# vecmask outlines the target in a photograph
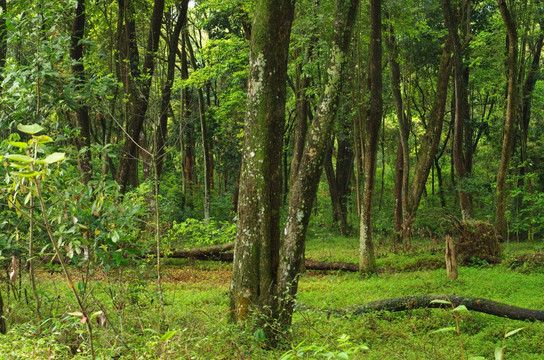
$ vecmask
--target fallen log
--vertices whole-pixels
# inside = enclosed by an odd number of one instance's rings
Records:
[[[507,318],[515,320],[540,321],[544,321],[544,311],[518,307],[482,298],[452,295],[418,295],[395,298],[391,298],[372,302],[363,305],[353,306],[336,311],[339,313],[344,313],[356,315],[380,311],[387,311],[391,312],[406,311],[411,309],[428,308],[440,308],[455,307],[463,305],[469,310]],[[449,301],[451,305],[433,302],[433,300]]]
[[[227,243],[225,244],[215,245],[206,247],[188,248],[179,250],[175,250],[168,254],[167,253],[167,257],[172,258],[184,258],[200,260],[208,260],[223,261],[228,262],[233,260],[233,255],[232,251],[234,248],[234,243]],[[150,255],[155,255],[155,253],[150,253]]]

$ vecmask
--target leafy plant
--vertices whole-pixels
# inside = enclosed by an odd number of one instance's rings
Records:
[[[166,235],[168,243],[175,244],[181,244],[191,246],[204,246],[227,243],[233,241],[235,236],[236,228],[235,224],[231,224],[225,221],[216,221],[211,219],[208,225],[202,220],[190,218],[180,223],[175,222]]]

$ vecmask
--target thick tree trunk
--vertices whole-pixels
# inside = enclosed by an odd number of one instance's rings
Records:
[[[166,81],[162,90],[160,116],[158,127],[155,131],[155,136],[154,153],[156,164],[157,178],[160,179],[162,171],[165,153],[165,146],[168,128],[168,115],[175,72],[176,58],[181,31],[186,24],[187,16],[187,12],[189,0],[182,0],[179,8],[177,9],[178,15],[175,26],[168,43],[167,74]]]
[[[242,324],[249,318],[253,310],[260,314],[257,326],[263,328],[269,340],[273,341],[272,325],[277,318],[277,295],[276,291],[280,238],[281,174],[281,157],[283,145],[283,130],[285,123],[285,108],[287,68],[289,41],[294,12],[294,2],[290,0],[257,0],[255,9],[251,35],[247,109],[245,121],[238,209],[238,219],[232,279],[230,289],[231,319]]]
[[[388,311],[392,312],[399,311],[405,311],[422,308],[450,308],[464,305],[469,310],[507,318],[515,320],[538,321],[544,321],[544,311],[528,309],[509,305],[482,298],[451,295],[418,295],[386,299],[368,303],[364,305],[355,306],[339,311],[341,313],[345,312],[355,315],[359,315],[379,311]],[[436,300],[452,302],[450,306],[442,303],[432,302]]]
[[[334,120],[336,116],[342,83],[342,77],[358,6],[360,0],[337,0],[334,21],[334,38],[327,72],[329,76],[314,119],[308,132],[312,136],[307,136],[303,155],[300,160],[295,183],[291,184],[287,213],[284,229],[284,235],[280,250],[280,261],[278,275],[278,286],[276,295],[280,300],[278,309],[280,316],[280,325],[285,326],[290,325],[298,286],[298,275],[302,265],[305,246],[305,238],[308,224],[316,194],[325,156],[330,144],[330,139]]]
[[[497,232],[501,236],[505,237],[506,187],[506,180],[514,139],[514,133],[517,113],[518,99],[517,79],[518,65],[518,36],[516,27],[505,0],[498,0],[498,4],[508,35],[508,65],[509,71],[508,75],[507,98],[507,103],[504,128],[502,144],[501,158],[498,169],[496,190],[497,194],[496,217],[495,223]]]
[[[164,6],[164,0],[155,0],[150,25],[149,33],[142,71],[143,80],[139,81],[137,88],[131,89],[131,93],[138,95],[132,97],[134,102],[130,108],[130,110],[127,127],[127,132],[117,173],[116,178],[117,183],[121,185],[121,189],[124,193],[129,182],[131,167],[133,171],[137,171],[137,164],[134,164],[134,160],[138,158],[138,149],[137,142],[142,130],[149,103],[149,97],[152,79],[154,71],[154,56],[158,49]],[[132,82],[138,79],[133,77]],[[131,21],[126,18],[127,23]],[[131,73],[132,77],[135,74]]]
[[[372,237],[372,214],[374,189],[375,185],[377,153],[379,134],[383,110],[381,61],[382,63],[382,45],[381,28],[382,24],[381,13],[381,0],[370,0],[370,35],[369,58],[370,102],[369,117],[366,123],[366,143],[364,167],[365,180],[360,222],[360,242],[359,261],[360,271],[367,273],[376,273],[376,266],[374,248]]]
[[[76,91],[80,92],[84,92],[84,87],[86,80],[83,59],[83,41],[85,29],[85,0],[78,0],[74,15],[71,37],[70,57],[72,61],[72,72],[74,76],[76,85]],[[91,179],[92,174],[91,157],[90,121],[88,108],[83,101],[79,101],[77,106],[76,115],[77,126],[80,128],[80,132],[75,141],[78,149],[78,167],[84,183],[88,183]]]

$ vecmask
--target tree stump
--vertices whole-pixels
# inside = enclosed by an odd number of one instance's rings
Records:
[[[456,280],[458,276],[457,265],[457,261],[454,241],[451,236],[447,235],[446,239],[445,260],[446,264],[447,277],[453,280]]]

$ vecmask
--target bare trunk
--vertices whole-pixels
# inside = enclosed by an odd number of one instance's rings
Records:
[[[86,80],[83,58],[83,41],[85,29],[85,0],[78,0],[74,15],[71,37],[70,57],[72,61],[72,72],[74,76],[76,85],[76,91],[83,93]],[[91,179],[92,174],[90,140],[90,122],[88,108],[83,101],[79,101],[77,106],[76,115],[77,125],[80,129],[80,132],[76,138],[76,145],[78,149],[78,167],[84,183],[88,183]]]
[[[516,27],[505,0],[498,0],[498,4],[508,35],[508,65],[509,71],[508,75],[507,102],[501,156],[497,177],[497,183],[496,188],[497,194],[496,221],[496,229],[498,234],[504,237],[506,234],[505,220],[506,204],[506,180],[514,139],[514,133],[517,114],[518,99],[517,97],[518,41],[518,36]]]
[[[156,162],[157,174],[157,178],[160,178],[162,171],[165,154],[165,148],[168,126],[168,113],[170,106],[170,102],[175,71],[176,57],[181,30],[185,26],[187,18],[187,11],[189,0],[182,0],[180,8],[178,10],[178,17],[173,32],[170,37],[168,45],[167,76],[165,84],[162,90],[160,116],[159,123],[155,133],[155,147],[154,151]]]
[[[153,8],[153,13],[151,18],[149,34],[142,72],[143,80],[139,81],[138,78],[134,78],[130,81],[139,83],[137,87],[131,89],[133,103],[130,109],[127,127],[127,132],[117,173],[116,180],[121,186],[122,192],[126,191],[130,176],[130,171],[137,171],[137,164],[133,164],[138,157],[138,149],[137,142],[141,133],[148,107],[151,82],[154,71],[154,56],[158,49],[164,6],[164,0],[155,0]],[[134,77],[134,72],[130,74]],[[130,23],[128,19],[125,20]]]
[[[360,271],[364,273],[376,273],[376,266],[374,248],[372,237],[372,219],[373,197],[375,184],[377,153],[379,135],[379,131],[381,124],[383,108],[382,89],[382,74],[381,70],[382,54],[382,43],[381,28],[382,24],[381,13],[381,0],[370,0],[370,34],[369,57],[370,101],[369,117],[366,123],[366,143],[364,167],[365,181],[360,223],[360,240],[359,261]]]

